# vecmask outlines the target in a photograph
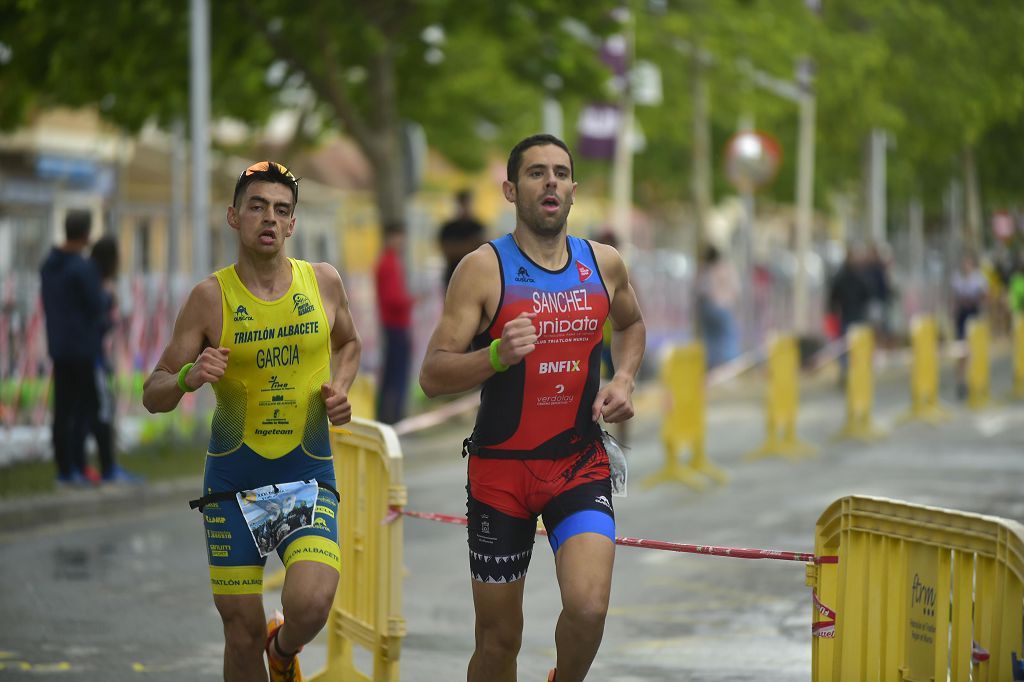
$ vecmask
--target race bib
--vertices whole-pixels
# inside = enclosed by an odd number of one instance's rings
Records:
[[[602,431],[602,440],[609,459],[611,488],[614,497],[627,497],[627,485],[628,469],[625,455],[622,447],[617,440],[606,431]]]
[[[319,492],[318,482],[314,479],[309,481],[301,481],[271,485],[236,493],[237,500],[261,557],[269,554],[287,537],[298,530],[313,525],[316,503]]]

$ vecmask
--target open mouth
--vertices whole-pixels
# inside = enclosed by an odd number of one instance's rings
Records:
[[[541,201],[541,205],[546,212],[553,213],[557,211],[560,207],[560,203],[557,197],[553,196],[548,196]]]
[[[276,235],[274,231],[269,229],[262,231],[259,235],[259,240],[261,244],[273,244],[276,240]]]

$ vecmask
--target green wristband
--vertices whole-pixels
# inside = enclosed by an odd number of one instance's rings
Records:
[[[501,342],[500,338],[492,341],[490,345],[489,355],[490,357],[490,363],[495,372],[503,372],[508,370],[509,366],[501,363],[499,356],[499,350]]]
[[[189,393],[197,390],[188,386],[185,381],[185,377],[195,363],[189,362],[182,366],[177,375],[177,385],[184,393]]]

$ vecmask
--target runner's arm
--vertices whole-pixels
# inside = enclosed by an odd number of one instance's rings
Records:
[[[646,342],[646,329],[637,299],[628,277],[628,272],[619,253],[611,246],[594,243],[595,255],[610,297],[609,315],[614,332],[612,336],[612,363],[615,369],[615,374],[609,383],[600,389],[592,409],[594,422],[603,416],[606,423],[617,423],[630,419],[634,414],[631,396],[635,388],[635,378],[643,358]]]
[[[615,379],[628,380],[632,384],[642,362],[646,345],[646,328],[636,294],[630,282],[627,269],[619,253],[613,247],[602,245],[606,262],[601,264],[602,272],[611,283],[612,291],[609,314],[614,332],[612,336],[612,363],[615,369]]]
[[[461,260],[449,284],[441,317],[428,344],[419,377],[420,386],[428,397],[459,393],[474,388],[494,374],[490,361],[489,347],[473,351],[467,350],[484,321],[485,305],[490,288],[500,286],[497,277],[498,268],[496,255],[490,247],[482,246]]]
[[[323,304],[333,306],[334,312],[334,321],[330,331],[331,363],[331,387],[336,393],[347,395],[358,371],[361,354],[361,339],[355,327],[346,291],[339,273],[331,264],[320,263],[315,266],[318,283],[321,288]]]
[[[168,412],[174,409],[184,394],[177,382],[179,369],[189,362],[195,362],[210,345],[206,330],[220,327],[215,323],[221,316],[220,287],[215,277],[209,277],[193,288],[181,309],[175,322],[171,337],[153,371],[144,383],[143,392],[143,404],[150,413]],[[213,376],[201,376],[201,369],[194,366],[186,378],[186,383],[196,388],[207,382]],[[226,367],[226,350],[216,355],[224,354]]]

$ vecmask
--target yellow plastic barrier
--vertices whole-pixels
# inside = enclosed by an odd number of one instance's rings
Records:
[[[1012,345],[1013,375],[1014,379],[1011,397],[1018,399],[1024,398],[1024,315],[1016,314],[1013,319],[1012,334]]]
[[[1016,314],[1014,316],[1013,350],[1014,368],[1014,388],[1010,395],[1015,398],[1024,398],[1024,315]]]
[[[327,663],[325,669],[310,679],[315,682],[398,682],[402,638],[407,634],[402,616],[403,522],[401,516],[390,518],[390,508],[403,508],[406,502],[406,490],[402,482],[402,457],[398,439],[391,427],[356,417],[346,428],[350,433],[332,428],[331,437],[340,499],[338,524],[342,566],[339,585],[327,626]],[[354,643],[369,650],[373,658],[372,677],[357,670],[352,659]]]
[[[1011,657],[1021,658],[1024,599],[1024,527],[1016,521],[917,505],[881,498],[853,496],[837,500],[821,516],[816,524],[815,555],[838,555],[838,564],[808,564],[808,585],[814,589],[814,622],[818,633],[812,644],[812,681],[875,680],[885,682],[947,680],[984,682],[1013,681]],[[973,660],[974,650],[987,655]]]
[[[766,396],[767,434],[765,443],[761,447],[745,456],[748,460],[776,456],[794,459],[815,454],[816,448],[799,440],[796,435],[796,424],[799,401],[799,351],[796,339],[790,335],[774,338],[769,349],[768,366],[768,386]]]
[[[969,407],[973,409],[980,409],[986,406],[991,402],[990,388],[990,349],[991,341],[989,325],[986,319],[976,318],[968,323],[967,337],[968,349],[968,356],[966,374],[968,393],[967,402]]]
[[[881,437],[885,434],[872,425],[872,411],[874,399],[873,357],[874,353],[874,340],[871,328],[865,325],[855,325],[847,332],[848,356],[848,363],[846,387],[846,423],[843,429],[835,436],[833,440],[854,439],[869,442]]]
[[[374,380],[366,376],[361,374],[355,380],[350,388],[348,397],[353,409],[353,415],[359,417],[372,420],[376,418],[376,389]]]
[[[693,343],[671,349],[662,367],[662,378],[668,389],[670,403],[663,421],[662,436],[665,449],[665,462],[662,469],[646,478],[642,485],[647,488],[666,482],[679,482],[698,490],[706,489],[709,477],[719,483],[727,483],[728,477],[724,471],[712,464],[707,458],[705,448],[705,380],[706,368],[704,347],[699,343]],[[693,456],[688,464],[679,463],[677,454],[679,449],[689,446]]]
[[[914,316],[911,327],[911,341],[912,355],[910,380],[911,406],[908,412],[898,420],[903,423],[916,420],[937,424],[950,418],[950,412],[942,407],[939,400],[939,374],[940,376],[937,324],[934,317],[928,315]]]

